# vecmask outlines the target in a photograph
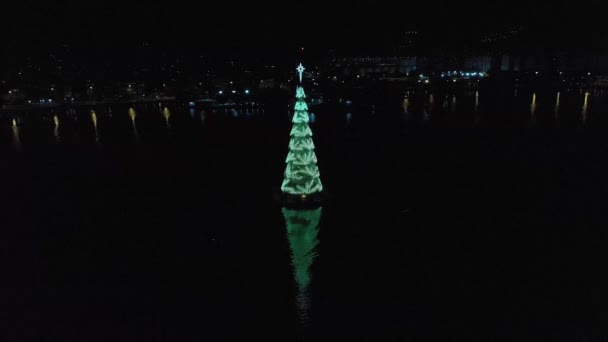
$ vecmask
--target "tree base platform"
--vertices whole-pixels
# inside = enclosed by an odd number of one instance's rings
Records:
[[[290,194],[282,193],[281,198],[282,205],[288,208],[292,208],[296,209],[300,208],[304,209],[317,207],[321,205],[323,201],[323,192],[306,195],[294,195]]]

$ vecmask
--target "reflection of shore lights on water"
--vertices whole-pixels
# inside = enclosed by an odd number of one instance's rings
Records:
[[[408,114],[409,110],[409,99],[406,97],[403,102],[402,105],[403,110],[405,114]]]
[[[536,107],[537,96],[536,93],[533,93],[532,102],[530,108],[531,115],[533,116],[535,115]]]
[[[134,122],[136,117],[136,113],[134,109],[132,108],[130,108],[129,111],[129,117],[131,118],[132,122]]]
[[[97,117],[95,112],[94,109],[91,113],[91,119],[93,123],[94,128],[95,138],[96,143],[100,143],[98,131]]]
[[[139,135],[137,130],[136,123],[135,118],[136,120],[136,113],[133,107],[129,108],[129,116],[132,122],[133,131],[135,136],[137,137]]]
[[[163,110],[163,116],[165,120],[167,125],[169,125],[169,119],[171,115],[171,114],[168,108],[166,106]]]
[[[97,129],[97,117],[95,111],[92,111],[91,116],[92,121],[95,129]]]
[[[56,114],[53,118],[54,126],[55,124],[54,129],[53,131],[55,139],[58,141],[60,140],[60,135],[59,131],[60,123],[59,119],[57,115]]]
[[[11,127],[13,135],[13,142],[15,146],[16,149],[19,150],[21,149],[21,144],[19,132],[19,128],[16,119],[13,118]]]
[[[479,99],[479,91],[475,91],[475,95],[474,112],[474,118],[473,125],[476,126],[480,123],[481,119],[481,115],[479,111],[479,104],[480,106]]]
[[[583,123],[585,123],[587,118],[588,106],[590,92],[585,92],[585,96],[582,111],[582,119]]]

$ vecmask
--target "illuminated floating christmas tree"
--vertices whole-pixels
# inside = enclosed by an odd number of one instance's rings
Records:
[[[296,299],[298,307],[298,313],[303,324],[308,323],[308,315],[311,301],[309,291],[311,280],[311,267],[317,255],[317,246],[319,243],[318,235],[322,209],[321,207],[310,210],[296,210],[284,208],[282,210],[286,225],[288,238],[292,255],[292,262],[297,289]]]
[[[304,89],[301,85],[304,68],[301,63],[297,69],[299,74],[300,84],[296,90],[296,99],[294,115],[292,120],[293,126],[290,135],[289,151],[286,161],[287,165],[284,174],[284,178],[281,189],[283,193],[289,196],[297,196],[300,200],[307,201],[310,196],[317,197],[323,189],[317,164],[317,158],[314,151],[315,147],[312,138],[312,132],[309,126],[309,120],[310,122]]]

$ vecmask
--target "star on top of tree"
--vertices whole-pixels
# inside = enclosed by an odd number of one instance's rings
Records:
[[[296,69],[299,74],[299,78],[301,84],[302,83],[302,79],[305,68],[303,66],[301,62],[298,67]]]

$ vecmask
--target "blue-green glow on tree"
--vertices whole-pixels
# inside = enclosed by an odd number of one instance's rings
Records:
[[[317,165],[317,159],[314,149],[315,147],[312,138],[312,132],[309,126],[309,120],[308,107],[306,101],[306,96],[302,86],[298,86],[296,92],[296,101],[294,109],[293,126],[290,135],[289,152],[286,161],[287,165],[284,174],[284,178],[281,189],[285,193],[292,195],[305,196],[321,192],[323,188],[320,178],[320,174]],[[301,65],[298,69],[301,78],[304,69]]]
[[[298,289],[297,298],[298,308],[301,319],[306,320],[308,316],[308,311],[310,304],[310,300],[309,289],[312,277],[310,269],[317,255],[316,249],[319,243],[318,234],[322,208],[318,208],[310,210],[294,210],[283,208],[282,210],[286,225],[288,238],[292,255],[292,261],[294,272],[294,276]]]

